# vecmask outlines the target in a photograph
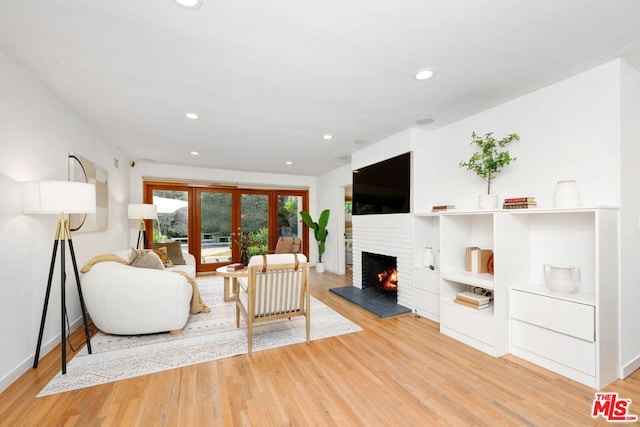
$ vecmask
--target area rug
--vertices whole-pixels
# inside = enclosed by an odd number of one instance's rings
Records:
[[[60,373],[39,393],[38,397],[97,385],[185,366],[206,362],[247,353],[246,325],[241,317],[240,329],[235,326],[235,302],[223,302],[223,278],[209,277],[197,279],[204,302],[211,308],[211,313],[191,315],[183,334],[171,335],[167,333],[135,336],[123,336],[105,335],[99,332],[91,339],[92,355],[87,354],[85,347],[68,363],[66,376]],[[279,320],[254,325],[253,352],[305,342],[305,318],[295,317],[290,320]],[[315,340],[360,331],[360,327],[311,296],[311,339]]]
[[[344,298],[350,302],[359,306],[381,318],[385,318],[411,312],[412,311],[408,308],[398,304],[383,293],[372,288],[364,290],[353,286],[347,286],[345,287],[331,288],[330,291]]]

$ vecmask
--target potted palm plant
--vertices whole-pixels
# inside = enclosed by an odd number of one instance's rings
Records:
[[[502,151],[500,150],[513,141],[517,141],[521,138],[515,133],[510,134],[499,140],[493,137],[493,131],[481,136],[473,132],[471,144],[477,146],[478,150],[470,157],[468,161],[461,161],[459,166],[474,172],[487,183],[487,194],[479,197],[480,209],[493,209],[497,207],[497,195],[491,195],[491,184],[498,174],[502,171],[503,167],[516,160],[516,157],[512,157],[508,151]]]
[[[319,217],[318,222],[314,222],[308,212],[302,211],[299,212],[303,222],[311,229],[314,231],[314,236],[318,244],[319,261],[316,265],[316,272],[323,273],[325,270],[325,266],[322,260],[322,256],[325,251],[325,244],[328,233],[327,227],[330,211],[327,209],[322,211]]]

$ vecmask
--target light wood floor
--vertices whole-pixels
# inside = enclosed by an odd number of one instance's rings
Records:
[[[607,425],[602,418],[592,420],[590,413],[594,394],[593,390],[512,356],[493,358],[440,334],[436,323],[410,314],[388,319],[379,319],[329,292],[328,288],[349,284],[351,279],[329,273],[312,275],[312,295],[363,327],[364,331],[293,346],[245,355],[42,398],[34,397],[59,370],[59,348],[42,358],[38,369],[29,371],[0,395],[0,426],[212,426],[233,425],[276,426],[340,426],[521,425],[544,426]],[[640,415],[640,371],[625,380],[620,380],[605,389],[632,400],[631,413]],[[76,346],[84,340],[77,330],[71,337]]]

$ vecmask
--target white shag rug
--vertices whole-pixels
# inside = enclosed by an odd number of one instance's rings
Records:
[[[183,332],[179,335],[159,334],[132,336],[103,335],[100,331],[91,340],[92,354],[88,354],[85,347],[68,363],[66,376],[60,373],[39,393],[38,397],[97,385],[185,366],[201,363],[247,353],[247,328],[242,316],[239,329],[235,324],[235,302],[223,302],[223,279],[218,277],[197,278],[203,300],[211,309],[210,313],[191,315]],[[290,320],[278,320],[254,325],[253,352],[304,342],[306,338],[304,317],[295,317]],[[311,296],[311,340],[315,340],[363,330],[358,326]]]

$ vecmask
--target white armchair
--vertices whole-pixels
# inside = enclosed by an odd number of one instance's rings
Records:
[[[306,343],[310,341],[310,307],[309,272],[307,258],[301,254],[273,254],[253,256],[250,260],[248,267],[248,278],[238,278],[238,290],[236,302],[236,326],[240,327],[240,313],[244,317],[247,324],[248,354],[252,355],[252,336],[254,323],[301,316],[306,317]]]

